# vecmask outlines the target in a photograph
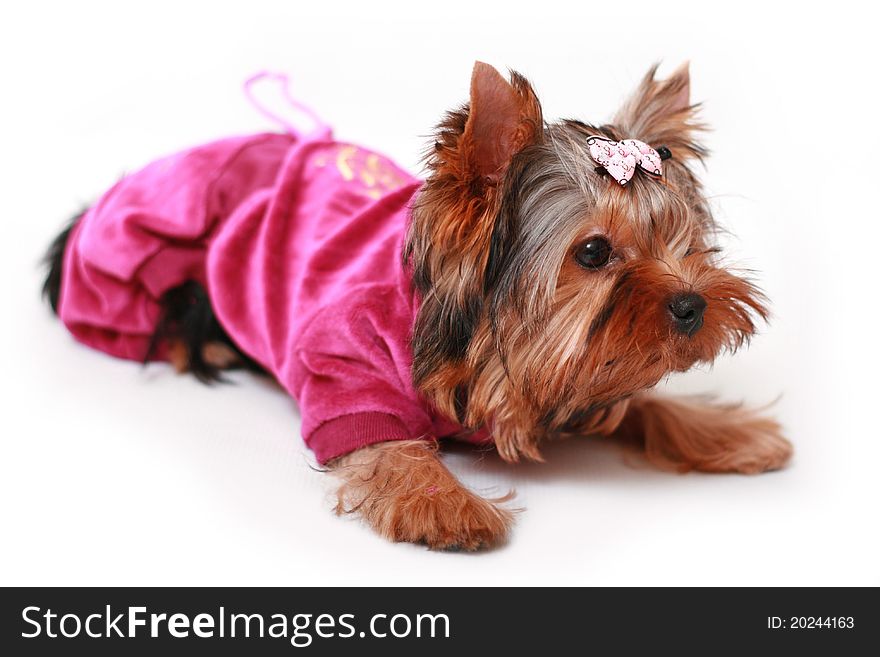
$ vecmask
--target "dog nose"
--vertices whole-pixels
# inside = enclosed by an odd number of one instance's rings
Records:
[[[673,325],[678,332],[692,336],[703,326],[703,317],[707,304],[703,297],[695,293],[683,293],[673,297],[668,306],[672,319]]]

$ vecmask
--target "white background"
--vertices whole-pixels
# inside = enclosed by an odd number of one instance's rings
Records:
[[[0,584],[408,584],[880,584],[878,506],[880,455],[877,424],[878,101],[876,22],[847,3],[833,2],[833,14],[769,3],[572,2],[356,3],[242,2],[6,3],[0,13],[0,269],[2,296],[0,395]],[[246,375],[235,375],[236,384],[209,389],[158,364],[145,369],[78,346],[38,299],[38,256],[67,216],[128,172],[165,153],[226,135],[274,128],[247,105],[238,86],[250,73],[267,68],[289,72],[297,94],[335,126],[337,136],[377,148],[416,172],[424,137],[444,110],[465,100],[474,59],[520,70],[533,80],[548,116],[606,120],[652,62],[663,60],[662,73],[690,58],[694,100],[704,100],[713,154],[704,178],[719,218],[737,237],[724,240],[736,263],[756,269],[773,303],[774,318],[745,352],[671,381],[669,387],[762,404],[781,396],[774,409],[798,450],[789,470],[756,477],[667,474],[627,462],[617,446],[578,440],[547,448],[548,464],[514,466],[458,448],[448,463],[468,484],[487,492],[516,488],[524,511],[507,546],[482,555],[432,553],[419,546],[386,544],[357,521],[331,515],[332,478],[315,471],[300,438],[296,405],[276,389]]]

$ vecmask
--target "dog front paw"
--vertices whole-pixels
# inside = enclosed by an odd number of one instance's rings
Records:
[[[746,474],[753,474],[782,469],[790,459],[793,453],[793,446],[782,434],[781,426],[772,419],[756,415],[745,418],[727,437],[726,450],[700,461],[695,464],[696,469],[711,472],[736,472]]]
[[[493,547],[504,541],[512,524],[512,513],[497,504],[510,498],[489,500],[476,495],[460,483],[442,463],[433,447],[423,441],[406,441],[378,445],[362,449],[335,465],[333,473],[344,479],[338,491],[337,513],[358,513],[379,533],[392,541],[419,543],[438,550],[474,550]]]
[[[666,398],[651,395],[633,400],[618,433],[623,436],[643,442],[647,459],[660,467],[682,471],[695,470],[706,472],[733,472],[753,474],[782,468],[792,456],[793,446],[782,434],[782,428],[774,419],[738,405],[713,404],[698,398]]]
[[[470,551],[496,546],[505,540],[512,522],[511,512],[486,499],[480,497],[458,485],[454,488],[443,489],[432,485],[422,490],[410,491],[393,499],[385,500],[383,507],[375,519],[374,526],[378,531],[392,540],[425,544],[432,549],[445,550],[465,550]]]

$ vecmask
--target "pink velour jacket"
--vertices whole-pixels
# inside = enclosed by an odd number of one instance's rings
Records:
[[[397,439],[431,439],[459,434],[461,427],[437,415],[414,388],[411,377],[410,336],[418,304],[401,253],[411,203],[421,183],[381,155],[351,144],[337,142],[325,131],[312,137],[271,133],[225,139],[164,158],[121,180],[90,208],[72,232],[65,255],[59,316],[78,341],[118,357],[143,360],[160,313],[159,299],[164,292],[191,279],[205,286],[219,321],[238,347],[268,370],[300,404],[304,440],[322,463],[368,444]],[[487,440],[472,433],[473,442]]]

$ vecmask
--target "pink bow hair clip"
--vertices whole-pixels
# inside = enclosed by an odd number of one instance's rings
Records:
[[[613,177],[620,185],[625,186],[632,178],[637,167],[651,175],[658,177],[662,175],[662,160],[667,159],[671,156],[669,149],[663,146],[656,150],[642,141],[634,139],[628,139],[617,141],[597,136],[591,136],[586,140],[591,157]]]

